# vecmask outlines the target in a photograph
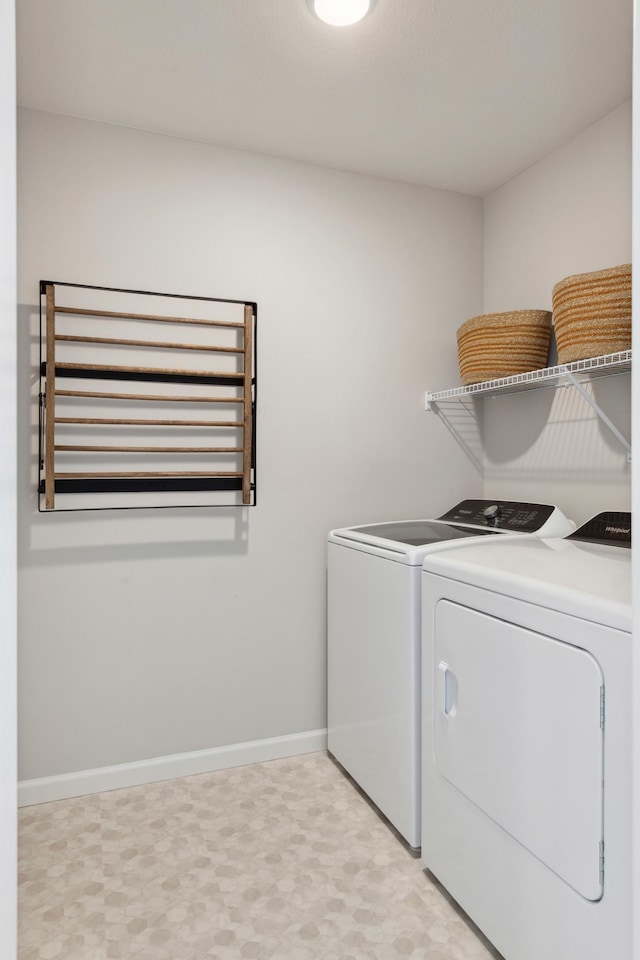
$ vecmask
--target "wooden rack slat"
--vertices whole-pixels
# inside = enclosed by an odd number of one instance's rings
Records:
[[[235,328],[244,329],[244,323],[198,319],[191,318],[120,312],[57,306],[56,313],[95,317],[128,319],[159,322],[180,323],[209,326]]]
[[[141,478],[164,477],[206,477],[210,478],[221,477],[227,477],[231,478],[242,477],[242,472],[222,472],[200,471],[167,471],[149,472],[145,471],[119,472],[94,472],[55,472],[55,479],[74,479],[97,478]]]
[[[134,394],[105,392],[56,390],[56,396],[73,397],[81,398],[137,400],[147,401],[180,402],[235,404],[244,404],[244,397],[201,397]]]
[[[252,437],[252,334],[253,312],[251,306],[245,304],[244,313],[244,348],[245,352],[244,361],[244,439],[243,462],[243,487],[242,498],[243,504],[250,504],[251,500]]]
[[[128,346],[136,346],[180,350],[191,350],[203,352],[242,354],[244,351],[242,347],[235,347],[189,344],[175,342],[155,341],[132,339],[114,338],[74,335],[56,334],[54,338],[58,341]]]
[[[244,423],[240,421],[203,421],[197,420],[141,419],[103,418],[56,417],[54,422],[69,424],[97,424],[120,425],[165,426],[186,426],[209,427],[230,427],[244,429]]]
[[[45,505],[47,509],[53,509],[55,505],[55,485],[54,481],[55,469],[55,374],[55,294],[53,285],[46,284],[46,349],[47,365],[45,399]]]
[[[172,368],[115,365],[67,362],[55,363],[55,369],[68,370],[80,370],[140,374],[148,374],[196,377],[205,378],[215,378],[222,377],[237,380],[241,384],[244,379],[244,374],[235,372],[191,370]]]
[[[175,453],[242,453],[243,447],[162,447],[140,446],[121,446],[87,445],[55,444],[55,451],[78,452],[112,452]]]

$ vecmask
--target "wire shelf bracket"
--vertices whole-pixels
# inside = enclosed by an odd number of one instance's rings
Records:
[[[627,462],[632,463],[632,449],[630,443],[618,429],[608,416],[604,412],[591,395],[574,375],[571,371],[567,370],[566,375],[567,379],[572,386],[574,386],[585,400],[592,408],[598,417],[614,435],[625,449],[627,453]]]

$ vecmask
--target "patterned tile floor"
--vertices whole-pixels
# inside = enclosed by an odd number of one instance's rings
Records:
[[[405,960],[485,960],[496,955],[478,938],[420,866],[327,755],[320,753],[25,808],[20,815],[21,858],[19,960],[268,960]]]

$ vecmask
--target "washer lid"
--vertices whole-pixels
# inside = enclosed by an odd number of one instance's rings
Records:
[[[349,539],[357,539],[369,543],[369,538],[390,541],[411,546],[424,546],[445,541],[472,537],[498,534],[503,531],[493,528],[478,528],[467,526],[457,526],[435,520],[409,520],[405,521],[386,522],[356,527],[340,531],[341,535]]]
[[[422,568],[425,574],[432,573],[584,619],[626,631],[631,631],[631,551],[614,546],[573,539],[541,540],[534,538],[506,538],[497,547],[494,541],[476,544],[473,548],[462,546],[450,553],[444,551],[425,558]]]
[[[481,537],[501,540],[507,535],[512,535],[508,531],[486,528],[479,529],[472,526],[460,526],[447,524],[437,520],[415,520],[411,521],[397,521],[333,530],[329,534],[329,542],[415,567],[421,567],[424,556],[428,553],[459,546],[476,541]]]

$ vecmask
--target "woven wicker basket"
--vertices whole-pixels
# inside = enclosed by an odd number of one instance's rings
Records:
[[[565,363],[630,349],[631,345],[631,264],[627,264],[595,272],[570,276],[556,284],[553,289],[553,314],[558,351],[558,362]]]
[[[457,331],[458,353],[460,373],[463,385],[469,385],[488,380],[531,371],[546,366],[551,329],[551,312],[539,310],[520,310],[508,312],[487,314],[474,317],[465,322]]]

